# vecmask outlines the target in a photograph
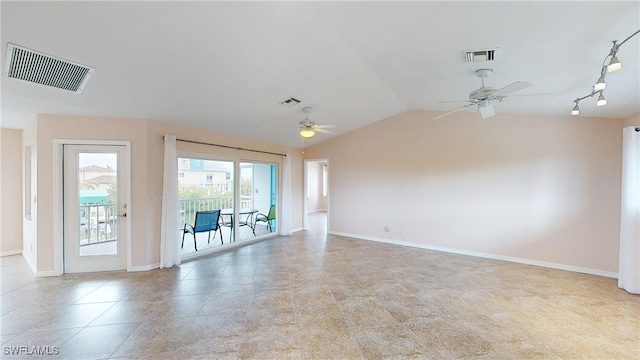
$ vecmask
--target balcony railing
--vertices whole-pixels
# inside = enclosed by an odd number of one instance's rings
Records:
[[[195,220],[195,214],[197,211],[201,211],[223,209],[229,209],[233,208],[233,196],[226,196],[224,197],[201,198],[185,199],[179,199],[180,213],[180,220],[179,227],[181,230],[184,224],[193,224]],[[251,196],[242,196],[240,200],[240,210],[245,210],[253,208],[253,200]]]
[[[118,228],[117,223],[117,203],[101,203],[97,204],[79,204],[80,240],[80,246],[84,246],[113,241],[117,241]]]
[[[98,204],[80,204],[79,208],[80,232],[80,246],[85,246],[114,241],[117,241],[118,228],[117,207],[117,203],[100,203]],[[233,196],[222,197],[183,199],[179,200],[180,212],[180,220],[179,227],[181,230],[185,223],[193,224],[195,219],[195,213],[199,211],[221,209],[229,209],[233,208]],[[242,196],[240,202],[240,210],[247,210],[253,208],[253,200],[251,196]]]

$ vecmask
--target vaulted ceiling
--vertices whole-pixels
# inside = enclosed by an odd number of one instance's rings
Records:
[[[474,70],[482,68],[494,69],[486,84],[499,88],[516,81],[527,81],[534,85],[515,94],[547,94],[511,97],[494,106],[498,114],[568,115],[576,98],[589,94],[614,40],[622,41],[640,28],[640,5],[639,1],[565,2],[204,2],[1,2],[2,58],[6,67],[7,42],[96,68],[94,73],[81,94],[9,78],[2,74],[2,127],[20,128],[38,113],[145,118],[169,121],[292,146],[304,145],[295,127],[305,116],[301,108],[311,106],[310,120],[323,124],[336,124],[335,133],[344,133],[408,110],[449,111],[461,105],[439,101],[467,99],[469,92],[481,86]],[[595,107],[595,98],[580,102],[581,116],[625,118],[640,110],[640,34],[621,46],[618,56],[623,64],[623,71],[607,74],[607,106]],[[465,63],[462,51],[498,47],[498,60],[484,63]],[[332,135],[318,134],[304,144],[309,145],[327,139]],[[279,103],[291,97],[303,101],[290,108]]]

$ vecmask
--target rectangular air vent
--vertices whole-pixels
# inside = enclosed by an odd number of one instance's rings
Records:
[[[5,65],[5,73],[8,77],[54,87],[79,93],[82,91],[95,69],[91,67],[55,57],[9,43],[7,49],[7,55]]]
[[[289,98],[281,102],[280,103],[280,104],[288,107],[292,107],[300,103],[301,101],[292,97]]]
[[[492,61],[496,61],[498,58],[498,48],[493,48],[489,49],[469,50],[463,51],[464,61],[467,63],[475,63]]]

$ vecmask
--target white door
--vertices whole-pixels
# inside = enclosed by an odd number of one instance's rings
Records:
[[[64,272],[69,273],[126,270],[127,228],[127,206],[129,177],[127,164],[129,160],[126,146],[118,145],[63,145],[64,221]]]

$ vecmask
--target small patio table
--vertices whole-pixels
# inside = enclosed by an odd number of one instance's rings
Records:
[[[239,224],[241,226],[249,226],[255,234],[253,227],[253,216],[260,211],[256,209],[239,209],[239,215],[242,220],[242,215],[246,216],[243,221],[240,221]],[[233,236],[234,224],[234,213],[233,209],[221,209],[220,216],[228,216],[230,220],[228,223],[223,221],[222,226],[226,226],[230,227],[230,242],[234,242]]]

